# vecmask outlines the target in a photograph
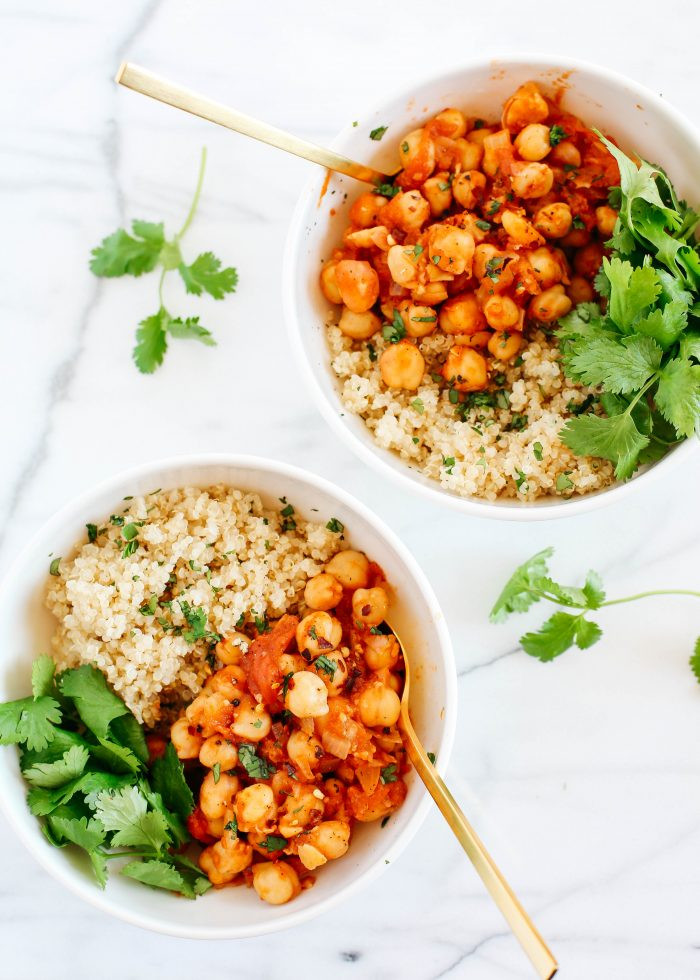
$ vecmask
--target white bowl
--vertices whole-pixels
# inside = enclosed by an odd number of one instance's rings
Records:
[[[359,127],[347,126],[332,143],[334,149],[381,169],[396,166],[398,140],[444,107],[455,106],[487,118],[499,118],[503,102],[523,82],[534,79],[548,92],[564,87],[564,106],[585,121],[613,134],[621,146],[665,167],[680,194],[692,203],[700,202],[700,134],[685,118],[656,94],[612,71],[583,62],[532,55],[512,56],[474,62],[440,77],[417,84],[362,116]],[[654,466],[647,467],[629,482],[573,499],[547,498],[529,504],[511,500],[490,502],[475,497],[465,498],[446,490],[376,443],[361,418],[349,412],[342,404],[336,377],[331,369],[324,327],[330,308],[319,287],[320,266],[341,239],[351,204],[366,185],[334,173],[323,195],[325,174],[321,171],[308,183],[295,210],[287,241],[284,265],[284,307],[291,343],[301,362],[307,384],[327,422],[363,461],[429,499],[481,517],[526,521],[566,517],[623,499],[635,491],[640,482],[668,472],[697,449],[697,439],[686,440]],[[382,125],[391,127],[382,142],[371,142],[367,137],[371,128]]]
[[[413,676],[412,713],[416,729],[427,749],[436,752],[438,770],[445,771],[453,742],[456,713],[456,675],[449,634],[432,588],[414,558],[389,528],[353,497],[319,477],[288,465],[259,458],[224,454],[175,458],[151,463],[117,476],[86,493],[56,514],[35,536],[0,583],[0,649],[4,652],[0,674],[0,702],[24,696],[30,691],[30,665],[35,656],[50,649],[49,640],[55,620],[42,606],[51,555],[68,555],[85,534],[85,525],[113,512],[126,495],[150,492],[155,487],[208,486],[218,482],[258,492],[271,507],[285,495],[304,518],[314,520],[337,518],[345,525],[348,540],[382,566],[397,595],[391,616],[404,643],[409,645]],[[348,854],[322,870],[315,885],[288,905],[273,907],[262,902],[251,888],[230,888],[212,892],[193,902],[147,887],[114,873],[102,892],[75,848],[56,849],[45,840],[38,821],[28,810],[25,799],[27,787],[19,772],[17,751],[10,747],[0,750],[0,805],[26,847],[52,875],[89,903],[135,925],[186,938],[241,938],[272,932],[307,920],[325,911],[380,874],[414,836],[432,803],[414,772],[407,775],[408,793],[404,804],[383,829],[378,823],[357,826]]]

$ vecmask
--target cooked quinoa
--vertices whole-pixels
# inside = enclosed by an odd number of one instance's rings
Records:
[[[259,495],[219,485],[207,489],[191,488],[163,490],[126,499],[115,515],[105,517],[87,533],[96,540],[81,543],[72,556],[61,560],[47,587],[46,605],[59,621],[52,642],[59,669],[93,662],[140,721],[154,727],[161,717],[194,697],[214,667],[213,645],[218,637],[256,619],[279,617],[299,603],[305,583],[343,546],[341,536],[318,524],[301,520],[285,500],[280,505],[282,513],[265,507]]]
[[[453,338],[437,333],[417,341],[427,366],[421,386],[415,391],[389,389],[383,384],[377,360],[388,344],[379,332],[368,342],[351,340],[332,324],[327,328],[333,369],[340,380],[342,401],[348,410],[361,417],[379,445],[395,452],[405,461],[455,494],[490,499],[513,498],[528,501],[547,495],[571,496],[601,489],[615,482],[612,464],[602,459],[575,456],[557,437],[573,410],[588,400],[593,390],[569,383],[561,367],[557,345],[540,330],[534,333],[516,363],[493,362],[492,376],[500,380],[500,387],[489,393],[487,400],[495,401],[495,406],[477,405],[466,411],[458,410],[441,378],[433,381],[431,373],[439,374]]]

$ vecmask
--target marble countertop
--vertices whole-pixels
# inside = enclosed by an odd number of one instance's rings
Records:
[[[398,5],[270,2],[254,5],[222,0],[128,0],[107,6],[84,0],[1,0],[3,93],[0,180],[3,213],[0,386],[4,449],[0,493],[0,563],[5,563],[49,514],[85,487],[148,458],[200,450],[247,451],[294,462],[339,482],[371,506],[401,535],[431,577],[453,635],[458,664],[461,714],[449,782],[559,958],[564,980],[682,980],[700,975],[700,690],[686,664],[699,629],[693,599],[657,599],[600,613],[606,635],[596,647],[543,666],[519,651],[517,638],[541,613],[498,627],[487,624],[487,609],[515,564],[549,543],[556,547],[555,569],[572,582],[594,565],[615,595],[658,586],[700,587],[699,455],[673,478],[650,483],[623,505],[548,524],[516,525],[471,519],[440,509],[383,481],[338,444],[298,380],[282,325],[280,261],[288,219],[310,166],[116,88],[111,75],[125,56],[315,141],[323,142],[381,93],[476,55],[532,50],[596,60],[645,82],[697,122],[698,71],[688,43],[700,27],[700,7],[666,0],[662,19],[651,0],[615,4],[592,0],[578,14],[552,0],[534,6],[503,0],[496,9],[448,0],[436,5],[407,0]],[[110,919],[74,898],[37,866],[9,832],[0,835],[0,975],[14,980],[217,976],[247,980],[309,975],[343,978],[507,978],[532,976],[522,955],[443,822],[433,814],[405,854],[373,887],[312,924],[272,937],[235,943],[182,941],[150,934]],[[210,153],[203,202],[187,241],[194,252],[211,247],[240,270],[239,292],[224,303],[196,303],[219,341],[216,350],[176,341],[154,377],[139,376],[130,359],[135,324],[155,307],[155,280],[97,281],[87,270],[89,249],[114,228],[135,217],[181,223],[205,141]],[[186,311],[196,305],[175,290]]]

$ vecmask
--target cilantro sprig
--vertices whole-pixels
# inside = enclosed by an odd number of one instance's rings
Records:
[[[93,250],[90,267],[95,276],[111,278],[129,275],[137,277],[161,267],[158,287],[159,307],[156,313],[143,319],[138,325],[133,358],[141,373],[153,373],[163,360],[167,349],[169,338],[197,340],[209,347],[217,343],[210,331],[200,324],[198,316],[175,317],[166,309],[163,294],[164,281],[169,272],[177,270],[188,293],[199,297],[204,291],[217,300],[223,299],[225,295],[235,291],[238,279],[236,268],[230,267],[222,268],[220,260],[210,251],[201,253],[189,264],[185,262],[181,250],[181,241],[192,223],[200,198],[206,166],[206,148],[203,147],[197,184],[189,212],[181,229],[170,239],[165,238],[164,224],[134,220],[131,227],[132,235],[123,229],[118,229]]]
[[[700,216],[677,197],[670,181],[662,170],[642,160],[638,165],[602,136],[602,141],[619,164],[621,183],[611,198],[619,207],[619,216],[610,242],[611,256],[604,259],[594,284],[603,301],[582,303],[560,320],[558,335],[565,371],[573,381],[602,388],[600,402],[605,415],[590,413],[569,419],[561,434],[562,441],[576,454],[604,457],[614,463],[616,478],[627,480],[641,464],[657,461],[676,443],[692,436],[700,427],[700,252],[692,236]]]
[[[654,596],[668,595],[700,597],[700,591],[677,589],[651,590],[620,598],[608,599],[600,576],[594,571],[588,571],[582,587],[562,585],[551,577],[547,562],[555,551],[550,546],[534,555],[516,569],[506,584],[491,610],[490,618],[493,623],[503,623],[512,613],[524,613],[534,604],[543,600],[562,607],[546,620],[539,630],[527,632],[520,639],[520,645],[525,652],[543,662],[549,662],[574,646],[584,650],[595,644],[602,637],[602,628],[587,615],[603,608],[631,602]],[[689,662],[694,674],[700,683],[700,638]]]
[[[48,841],[57,848],[72,844],[85,850],[98,883],[104,889],[108,876],[108,861],[119,858],[130,858],[120,873],[154,887],[165,888],[193,899],[211,887],[206,876],[179,851],[190,840],[185,823],[195,803],[172,743],[147,771],[148,749],[142,727],[120,698],[109,688],[103,674],[90,664],[56,674],[54,661],[46,655],[37,658],[32,669],[32,696],[0,705],[0,744],[20,746],[20,769],[30,787],[27,800],[31,813],[44,819],[43,830]]]

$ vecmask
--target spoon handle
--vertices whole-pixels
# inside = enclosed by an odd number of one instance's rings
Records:
[[[123,61],[115,77],[117,83],[147,96],[288,152],[329,169],[368,183],[378,183],[391,182],[391,176],[337,154],[333,151],[313,144],[165,79],[133,63]]]
[[[557,962],[533,923],[508,884],[441,777],[431,763],[413,728],[406,708],[402,704],[402,712],[398,724],[404,739],[409,758],[433,799],[477,871],[487,889],[542,980],[548,980],[556,974],[558,967]]]

